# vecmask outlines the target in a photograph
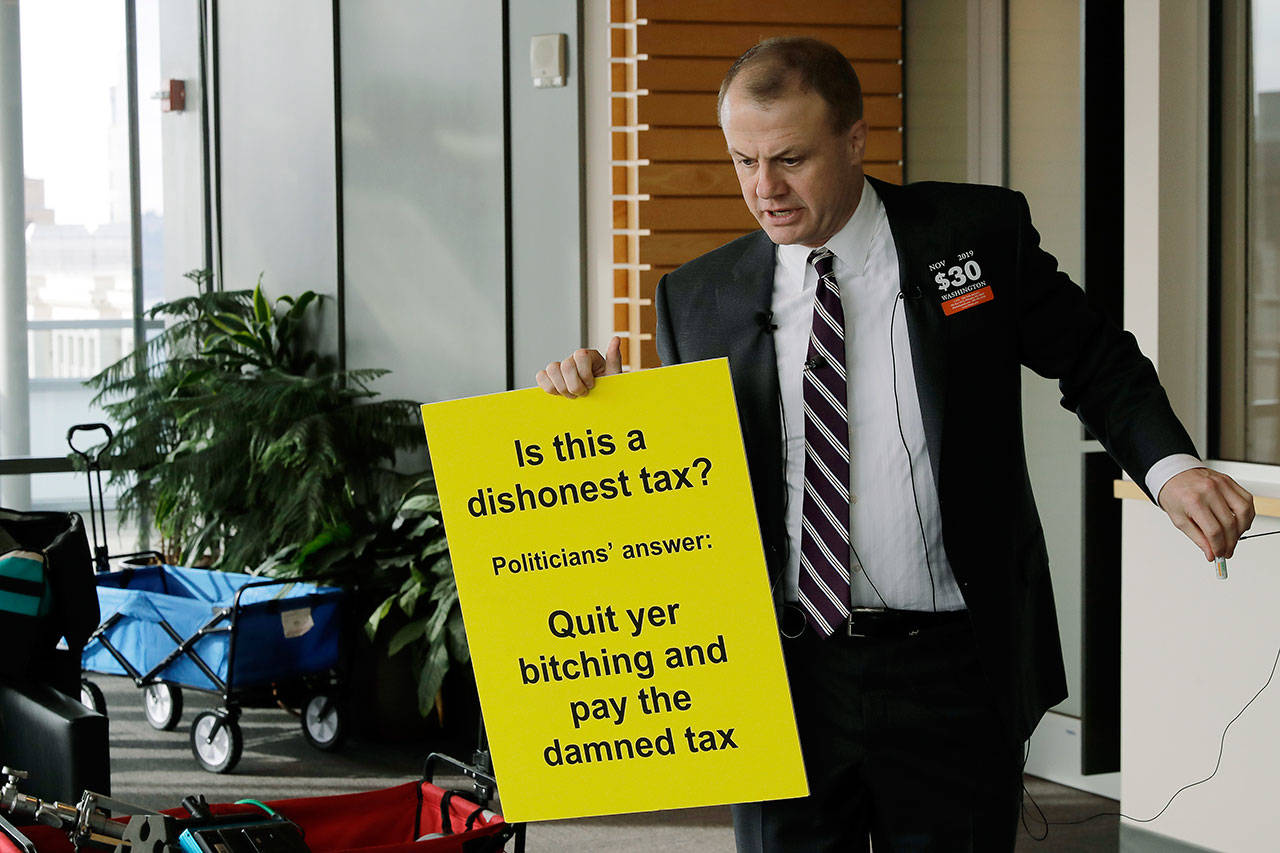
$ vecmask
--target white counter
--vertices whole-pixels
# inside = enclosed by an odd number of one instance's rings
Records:
[[[1161,810],[1176,790],[1213,773],[1224,728],[1266,681],[1280,650],[1280,535],[1241,542],[1224,581],[1218,578],[1214,567],[1132,483],[1117,483],[1117,496],[1126,498],[1123,508],[1121,812],[1135,818],[1149,818]],[[1280,680],[1278,676],[1228,731],[1221,764],[1214,779],[1182,792],[1158,820],[1147,824],[1123,820],[1124,834],[1137,828],[1210,849],[1237,852],[1275,850],[1280,832],[1280,812],[1275,795],[1280,786]],[[1280,529],[1280,484],[1246,480],[1256,466],[1213,465],[1232,474],[1257,495],[1260,514],[1251,533]]]

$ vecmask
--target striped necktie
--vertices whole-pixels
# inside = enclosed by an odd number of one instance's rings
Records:
[[[803,397],[805,417],[805,457],[801,547],[801,569],[798,587],[799,599],[808,616],[809,622],[822,636],[829,636],[849,615],[850,584],[849,563],[850,548],[849,519],[850,510],[847,390],[843,311],[833,270],[834,256],[825,246],[809,255],[819,278],[803,383]]]

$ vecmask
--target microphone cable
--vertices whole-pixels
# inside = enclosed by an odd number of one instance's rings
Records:
[[[891,375],[898,432],[908,463],[908,473],[910,481],[914,506],[926,562],[926,568],[929,576],[933,611],[937,613],[937,589],[929,549],[929,542],[926,532],[915,482],[914,463],[905,435],[902,421],[901,406],[898,394],[898,380],[896,370],[896,351],[894,345],[895,324],[898,307],[908,297],[901,289],[895,298],[890,318],[889,339],[889,346],[891,358]],[[919,289],[915,288],[912,299],[919,295]]]

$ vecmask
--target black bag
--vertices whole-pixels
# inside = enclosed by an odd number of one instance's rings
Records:
[[[81,516],[67,512],[20,512],[0,508],[0,637],[11,653],[0,655],[0,675],[45,682],[57,680],[50,676],[62,667],[55,663],[57,643],[65,637],[68,651],[65,656],[73,658],[77,669],[81,651],[98,624],[100,613],[89,545]]]
[[[11,682],[0,678],[0,763],[28,771],[31,778],[22,784],[23,792],[42,799],[76,802],[84,789],[110,795],[110,768],[107,718],[88,708],[47,683]]]

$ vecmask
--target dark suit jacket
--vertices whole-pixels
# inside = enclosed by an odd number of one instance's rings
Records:
[[[1172,410],[1150,361],[1141,354],[1132,335],[1117,328],[1088,305],[1082,291],[1057,269],[1057,261],[1041,248],[1023,195],[1003,188],[927,182],[900,187],[871,180],[883,201],[898,253],[901,289],[932,472],[939,494],[944,545],[969,611],[984,665],[1002,713],[1018,740],[1028,736],[1046,709],[1066,698],[1066,686],[1045,545],[1025,462],[1021,414],[1021,365],[1059,381],[1063,402],[1140,485],[1152,463],[1172,453],[1196,451]],[[663,277],[656,293],[657,349],[665,365],[728,356],[766,557],[775,582],[785,565],[788,546],[784,521],[785,490],[775,351],[768,322],[774,274],[774,244],[759,230],[696,259]],[[947,315],[943,309],[944,290],[934,276],[962,263],[970,251],[993,298]]]

